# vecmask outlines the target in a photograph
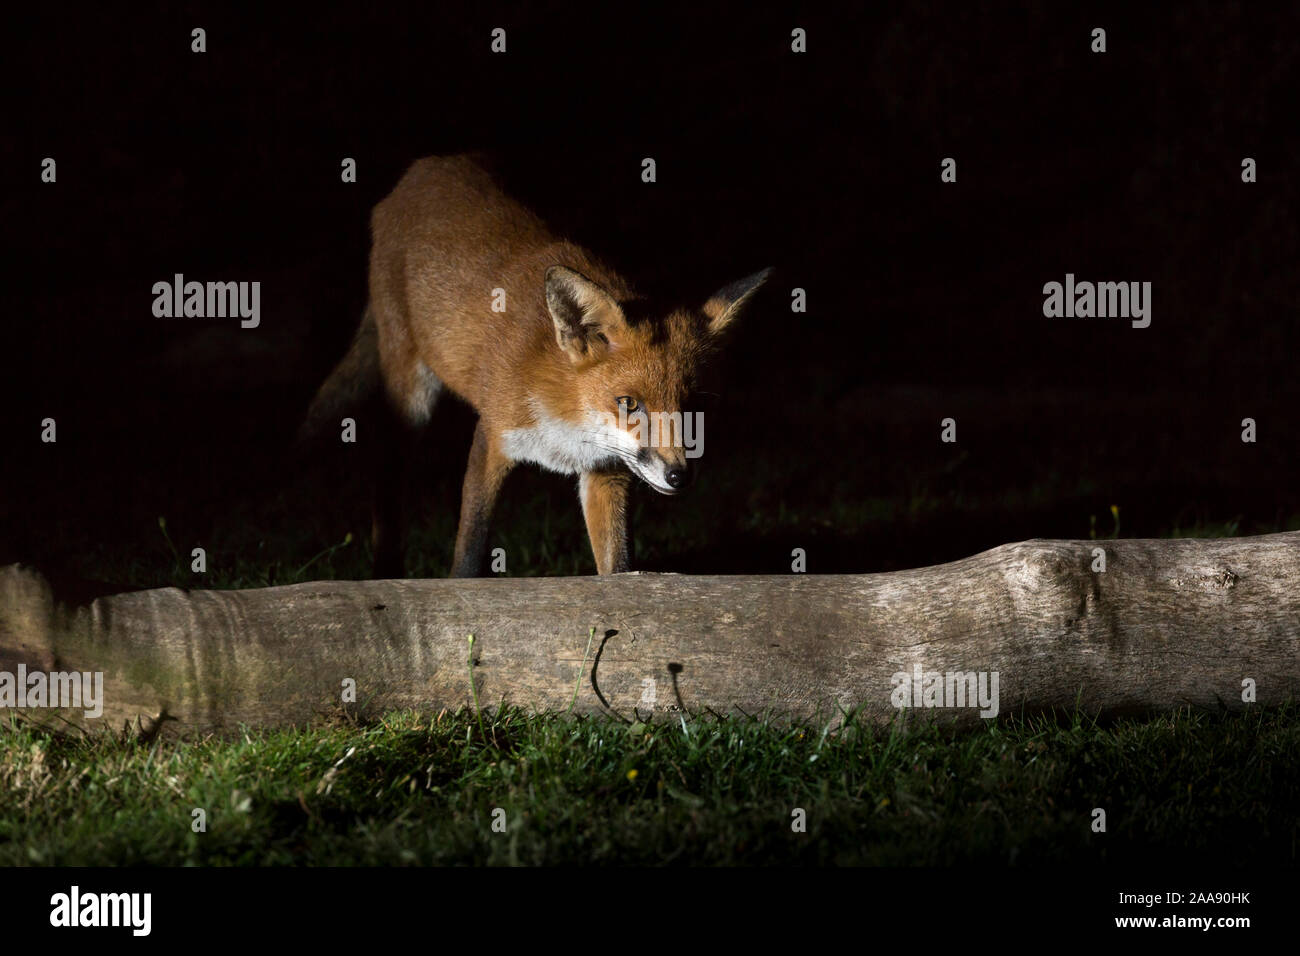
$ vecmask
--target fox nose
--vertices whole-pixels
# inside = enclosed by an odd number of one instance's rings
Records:
[[[690,471],[685,464],[671,466],[666,472],[665,479],[669,486],[675,489],[681,489],[685,487],[690,483],[692,475]]]

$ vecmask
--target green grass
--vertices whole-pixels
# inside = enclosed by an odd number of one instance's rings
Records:
[[[1000,719],[971,731],[797,727],[736,718],[633,728],[605,719],[525,714],[424,716],[390,715],[380,722],[143,745],[103,738],[86,740],[0,725],[0,864],[508,864],[512,863],[879,864],[1194,862],[1244,866],[1300,859],[1300,712],[1292,707],[1228,716],[1183,713],[1108,724]],[[1209,484],[1209,491],[1158,480],[1141,463],[1169,459],[1169,450],[1090,444],[1074,435],[1049,444],[1027,437],[972,451],[935,447],[931,418],[863,432],[861,417],[832,415],[824,447],[857,449],[867,435],[882,448],[846,470],[775,436],[804,434],[758,419],[706,468],[694,494],[669,501],[639,488],[633,501],[637,565],[679,570],[788,572],[792,547],[806,548],[811,572],[878,571],[935,564],[1023,538],[1218,537],[1300,529],[1294,496],[1242,492],[1270,472],[1267,459],[1244,467],[1241,486]],[[30,480],[25,491],[58,490],[47,505],[26,508],[29,532],[13,557],[115,590],[131,587],[243,588],[370,576],[366,481],[342,454],[268,472],[255,453],[170,453],[160,467],[101,473],[74,467]],[[592,574],[594,568],[572,480],[521,468],[507,484],[489,546],[506,549],[509,576]],[[465,442],[442,445],[418,487],[407,551],[408,577],[442,577],[450,566]],[[207,572],[192,573],[190,550],[205,548]],[[807,833],[791,832],[793,809],[807,810]],[[1107,833],[1090,829],[1096,807],[1107,810]],[[192,832],[193,809],[206,810],[207,833]],[[492,832],[491,813],[505,810],[507,833]]]
[[[1100,726],[1081,716],[1069,721],[1000,719],[962,733],[931,726],[864,730],[851,719],[838,729],[738,717],[631,726],[605,718],[526,715],[512,711],[483,716],[483,730],[472,710],[429,718],[395,713],[373,723],[142,745],[105,737],[90,739],[44,733],[13,724],[0,731],[0,864],[124,865],[371,864],[1010,864],[1180,861],[1237,865],[1296,864],[1300,838],[1300,719],[1292,707],[1233,715],[1179,714]],[[1107,832],[1092,832],[1093,808],[1107,811]],[[806,833],[791,830],[794,809],[806,810]],[[194,809],[206,811],[207,832],[193,832]],[[505,810],[506,831],[491,829],[495,808]]]

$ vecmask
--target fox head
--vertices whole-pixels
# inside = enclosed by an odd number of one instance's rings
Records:
[[[718,348],[744,306],[771,274],[770,268],[723,287],[697,308],[678,308],[660,315],[643,313],[640,301],[625,297],[621,304],[606,288],[568,267],[550,266],[545,275],[545,299],[554,327],[556,342],[569,361],[572,378],[560,413],[571,422],[579,422],[587,461],[619,461],[658,492],[671,496],[685,489],[693,479],[703,447],[703,414],[696,405],[699,376],[708,357]]]

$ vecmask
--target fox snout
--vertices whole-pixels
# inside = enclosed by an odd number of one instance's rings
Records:
[[[636,470],[646,483],[662,494],[675,495],[684,491],[692,484],[697,470],[697,463],[693,463],[682,453],[682,449],[666,449],[662,451],[651,448],[642,448],[636,456],[637,466]]]
[[[684,461],[681,465],[677,466],[669,467],[665,473],[665,477],[669,485],[677,490],[684,490],[691,482],[695,471],[689,467]]]

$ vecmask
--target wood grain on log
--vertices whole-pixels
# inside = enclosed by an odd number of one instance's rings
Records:
[[[475,634],[473,675],[485,708],[506,702],[534,711],[565,711],[579,683],[575,712],[612,711],[629,719],[705,711],[812,717],[860,707],[860,715],[880,723],[895,718],[895,674],[921,671],[998,673],[1000,712],[1080,708],[1089,713],[1111,715],[1183,706],[1241,708],[1243,681],[1255,681],[1258,704],[1277,703],[1300,696],[1300,532],[1247,538],[1085,541],[1034,540],[1006,545],[951,564],[872,575],[696,576],[654,574],[538,579],[342,581],[234,591],[149,590],[100,598],[85,606],[62,605],[38,572],[15,565],[0,570],[0,673],[25,670],[103,672],[103,717],[88,718],[78,709],[20,711],[29,719],[114,728],[168,711],[168,732],[224,732],[239,727],[301,725],[339,708],[344,679],[356,680],[358,706],[371,713],[400,707],[431,711],[471,704],[467,635]],[[970,706],[921,712],[947,719],[979,720]],[[1105,571],[1093,571],[1096,548],[1105,549]],[[596,635],[583,668],[591,628]]]

